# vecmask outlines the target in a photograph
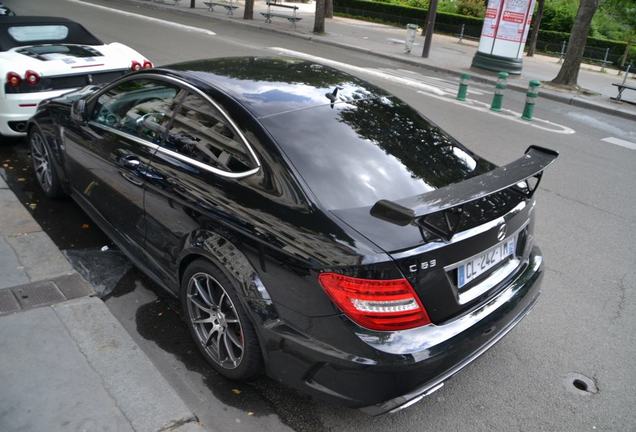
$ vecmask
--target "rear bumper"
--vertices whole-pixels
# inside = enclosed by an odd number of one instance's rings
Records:
[[[356,332],[357,338],[372,355],[362,357],[331,349],[315,341],[300,341],[297,337],[283,336],[286,356],[280,356],[273,352],[269,359],[270,373],[275,377],[318,397],[343,405],[359,408],[371,415],[393,412],[412,404],[441,387],[443,383],[485,352],[515,327],[530,311],[538,299],[542,274],[542,257],[538,248],[534,248],[523,270],[501,291],[486,303],[467,313],[443,324],[396,332]]]
[[[19,130],[16,125],[20,123],[26,126],[26,122],[35,114],[38,105],[42,100],[57,97],[73,90],[73,89],[59,90],[44,92],[6,94],[0,98],[0,134],[6,136],[24,136],[26,131]]]

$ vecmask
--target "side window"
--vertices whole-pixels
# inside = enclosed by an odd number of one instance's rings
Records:
[[[99,96],[92,114],[92,121],[101,124],[158,144],[165,133],[174,109],[178,101],[179,88],[163,81],[146,79],[134,79],[123,82]]]
[[[241,139],[226,119],[214,106],[197,94],[188,93],[183,99],[175,114],[174,118],[163,147],[215,168],[234,173],[244,172],[256,166],[247,148]]]

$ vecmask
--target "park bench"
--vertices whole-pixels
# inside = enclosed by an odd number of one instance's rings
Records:
[[[622,83],[623,84],[616,83],[612,83],[612,85],[617,87],[618,88],[618,92],[617,97],[611,97],[611,99],[616,101],[619,102],[625,102],[636,105],[636,101],[624,100],[622,99],[622,95],[623,91],[627,89],[628,90],[636,91],[636,87],[632,86]]]
[[[226,10],[228,15],[233,15],[234,10],[238,8],[238,6],[234,1],[230,0],[231,1],[204,1],[203,3],[207,6],[209,11],[212,12],[214,11],[214,6],[224,7]]]
[[[161,3],[166,4],[169,2],[171,5],[176,6],[183,0],[152,0],[153,3]]]
[[[267,12],[260,12],[266,18],[265,21],[267,23],[272,23],[271,18],[282,18],[286,19],[296,27],[296,22],[301,20],[302,18],[296,15],[298,8],[297,6],[287,5],[282,4],[270,1],[266,3],[267,5]],[[283,13],[273,12],[271,10],[272,7],[275,7],[287,9],[292,9],[292,15]]]

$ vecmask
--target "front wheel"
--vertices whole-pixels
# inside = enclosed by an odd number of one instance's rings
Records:
[[[209,363],[221,374],[232,379],[242,380],[251,378],[260,373],[262,365],[262,356],[255,330],[234,289],[234,285],[215,265],[205,260],[197,260],[188,266],[183,277],[180,296],[187,323],[196,345]]]
[[[63,196],[63,191],[52,160],[51,150],[44,137],[38,129],[32,128],[28,135],[28,140],[30,148],[33,167],[38,183],[45,194],[51,198],[57,198]]]

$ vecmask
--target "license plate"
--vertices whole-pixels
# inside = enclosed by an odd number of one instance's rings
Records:
[[[515,238],[510,238],[478,255],[458,267],[457,285],[459,289],[502,261],[509,256],[513,255],[515,250]]]

